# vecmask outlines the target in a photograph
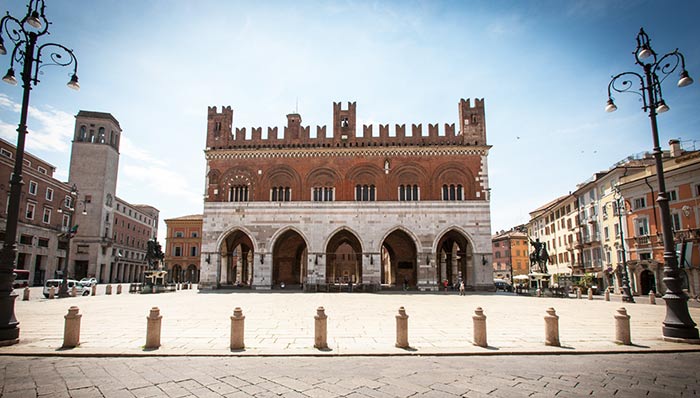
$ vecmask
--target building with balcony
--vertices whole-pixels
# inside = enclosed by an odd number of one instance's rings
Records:
[[[664,294],[666,286],[662,283],[663,275],[663,253],[662,228],[659,209],[656,200],[658,196],[656,170],[653,162],[636,173],[620,178],[619,186],[627,207],[626,227],[629,232],[625,237],[629,251],[628,265],[636,294],[647,294],[651,291]],[[678,140],[670,140],[670,151],[663,152],[663,165],[671,215],[671,221],[683,288],[688,290],[691,296],[697,297],[700,291],[700,151],[683,151]]]
[[[164,263],[168,273],[168,281],[177,283],[184,282],[199,283],[202,235],[202,215],[198,214],[168,219],[164,220],[167,228]]]
[[[573,275],[580,267],[582,242],[578,233],[580,225],[578,220],[576,199],[574,195],[567,194],[552,201],[531,212],[528,227],[528,234],[531,240],[538,239],[545,244],[549,255],[548,272],[553,275]]]

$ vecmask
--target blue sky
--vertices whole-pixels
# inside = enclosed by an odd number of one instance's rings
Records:
[[[305,125],[331,125],[333,101],[356,101],[359,123],[456,123],[459,98],[485,98],[487,139],[492,147],[489,158],[493,232],[527,222],[531,211],[629,155],[652,149],[649,122],[636,95],[616,95],[618,113],[604,113],[609,77],[623,71],[640,71],[634,63],[635,36],[642,25],[652,39],[652,46],[661,55],[678,47],[685,55],[690,76],[700,80],[699,1],[456,1],[452,2],[274,1],[153,0],[91,1],[47,0],[46,15],[53,24],[42,42],[53,41],[73,49],[79,61],[80,92],[65,88],[71,70],[49,66],[32,92],[27,150],[57,166],[57,178],[67,180],[74,116],[80,110],[111,112],[120,122],[123,134],[117,195],[132,203],[149,203],[160,209],[162,219],[202,212],[205,162],[206,106],[233,106],[235,127],[285,126],[286,116],[297,107]],[[685,147],[700,149],[700,83],[678,90],[675,75],[664,83],[664,96],[671,110],[658,118],[663,147],[672,138],[681,138]],[[0,83],[0,136],[15,144],[22,88]],[[21,0],[1,4],[19,18],[26,10]],[[0,66],[4,72],[10,63],[7,55],[0,58]],[[161,222],[159,237],[163,241],[166,227]]]

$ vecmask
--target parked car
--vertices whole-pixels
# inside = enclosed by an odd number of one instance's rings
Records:
[[[75,285],[77,295],[86,296],[90,294],[90,289],[87,287],[82,285],[78,280],[68,279],[67,282],[68,290],[69,294]],[[62,279],[48,279],[45,283],[43,289],[43,294],[45,298],[49,298],[49,293],[50,287],[56,287],[55,293],[57,294],[60,287],[63,281]]]
[[[80,284],[86,287],[90,287],[97,284],[97,279],[93,277],[94,278],[83,278],[80,280]]]
[[[513,287],[506,281],[502,279],[494,279],[494,283],[496,290],[497,291],[501,290],[505,292],[511,292],[513,291]]]

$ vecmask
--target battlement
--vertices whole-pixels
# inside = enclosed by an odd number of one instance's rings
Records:
[[[287,115],[287,126],[281,129],[277,127],[267,127],[265,137],[262,127],[236,128],[232,132],[233,112],[230,106],[222,108],[222,112],[218,114],[216,106],[208,107],[208,120],[207,149],[232,149],[342,147],[403,146],[437,146],[458,145],[479,146],[486,145],[484,103],[484,99],[475,99],[473,107],[468,99],[462,99],[459,104],[459,125],[444,123],[442,130],[439,123],[429,123],[424,130],[423,124],[390,124],[364,125],[359,130],[356,125],[356,102],[349,102],[347,109],[343,109],[340,102],[333,102],[333,124],[329,138],[327,126],[317,126],[314,130],[315,136],[311,135],[311,126],[301,126],[302,116],[296,113]]]

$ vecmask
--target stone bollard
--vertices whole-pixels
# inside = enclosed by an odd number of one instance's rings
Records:
[[[181,290],[181,285],[178,281],[178,283],[176,283],[176,290]]]
[[[581,289],[582,288],[578,287],[576,289],[576,297],[577,299],[581,299],[582,298],[582,294]]]
[[[62,348],[73,348],[79,345],[80,335],[80,324],[82,315],[78,313],[80,309],[76,306],[71,306],[68,311],[68,314],[64,315],[65,320],[64,329],[64,338]]]
[[[407,315],[404,307],[403,306],[398,309],[398,315],[396,315],[396,341],[395,346],[399,348],[409,348],[408,337],[408,320],[409,316]]]
[[[609,289],[606,289],[604,295],[605,301],[610,301],[610,293]]]
[[[55,287],[53,286],[51,286],[49,290],[49,299],[54,299],[55,297],[55,292],[56,294]]]
[[[122,293],[122,285],[120,284],[118,284],[116,290],[116,294],[118,295]]]
[[[620,307],[614,316],[615,320],[615,343],[626,345],[631,345],[630,328],[630,317],[624,307]]]
[[[536,295],[537,297],[541,297],[541,290],[542,289],[538,288],[536,290]]]
[[[655,305],[656,303],[656,296],[654,292],[655,291],[650,291],[649,294],[649,300],[650,304]]]
[[[97,293],[96,289],[96,285],[92,285],[91,290],[91,294],[92,296],[96,296]]]
[[[243,316],[242,311],[240,307],[236,307],[233,312],[233,316],[230,317],[231,321],[230,349],[244,349],[244,324],[245,316]]]
[[[587,290],[587,294],[588,300],[593,300],[593,292],[592,288],[588,288]]]
[[[107,295],[111,295],[112,293],[112,287],[109,283],[107,286],[106,284],[105,290],[105,294]]]
[[[145,349],[156,349],[160,347],[161,325],[162,315],[160,315],[158,307],[152,307],[149,315],[147,318],[147,331],[146,342]]]
[[[474,345],[482,347],[487,347],[486,317],[483,312],[483,310],[480,306],[475,309],[475,315],[473,315],[473,333]]]
[[[29,301],[30,297],[30,291],[29,287],[25,287],[25,289],[23,291],[23,301]]]
[[[318,349],[328,349],[327,340],[327,316],[323,307],[317,307],[317,315],[313,318],[315,318],[315,338],[314,347]]]
[[[555,309],[550,307],[546,310],[547,314],[545,317],[545,345],[552,346],[560,346],[558,321],[559,317],[555,314]]]
[[[74,285],[71,289],[71,294],[70,292],[71,297],[76,297],[77,295],[77,287]]]

